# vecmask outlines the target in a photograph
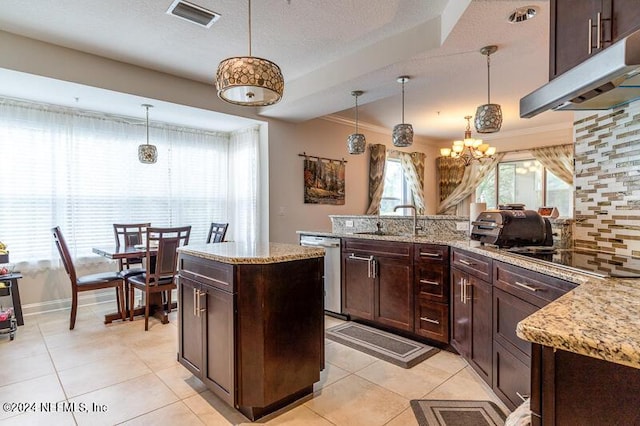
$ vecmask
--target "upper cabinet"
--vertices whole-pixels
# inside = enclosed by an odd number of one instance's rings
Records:
[[[640,28],[640,8],[638,0],[551,0],[549,80],[553,79],[606,48],[612,44]]]

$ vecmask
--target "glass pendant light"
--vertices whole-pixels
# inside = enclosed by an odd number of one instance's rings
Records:
[[[146,108],[146,144],[139,145],[138,150],[138,158],[141,163],[146,164],[153,164],[157,162],[157,150],[156,146],[149,144],[149,108],[152,108],[153,106],[149,104],[142,104],[142,106]]]
[[[366,144],[366,140],[364,135],[358,132],[358,97],[362,95],[365,92],[357,90],[350,93],[355,97],[355,133],[349,135],[347,140],[348,152],[355,155],[364,153]]]
[[[280,68],[274,63],[266,59],[251,56],[251,0],[248,0],[249,29],[249,56],[231,57],[220,62],[216,74],[217,95],[223,100],[232,104],[244,106],[263,106],[275,104],[282,98],[284,87],[284,80]]]
[[[474,123],[477,133],[492,133],[497,132],[500,130],[502,122],[502,115],[501,106],[498,104],[492,104],[490,101],[490,55],[497,51],[497,46],[493,45],[483,47],[479,52],[487,57],[487,69],[488,103],[477,107]]]
[[[405,82],[409,81],[410,77],[406,76],[402,76],[397,78],[397,82],[402,83],[402,123],[394,126],[392,136],[393,145],[397,147],[406,147],[412,145],[414,132],[411,124],[404,124],[404,86]]]

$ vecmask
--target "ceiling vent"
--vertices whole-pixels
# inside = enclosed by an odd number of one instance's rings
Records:
[[[220,18],[220,14],[207,9],[184,0],[175,0],[168,9],[166,13],[188,21],[203,27],[209,28]]]

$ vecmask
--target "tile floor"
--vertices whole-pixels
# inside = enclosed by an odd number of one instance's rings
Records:
[[[219,400],[176,361],[177,341],[176,313],[171,314],[171,324],[163,325],[154,319],[150,319],[150,331],[144,332],[144,320],[119,322],[109,325],[102,324],[102,316],[112,308],[112,303],[80,308],[75,330],[68,331],[69,312],[62,311],[27,317],[25,326],[20,327],[14,341],[0,335],[0,400],[4,407],[0,414],[0,425],[161,425],[222,425],[251,424],[248,420]],[[368,425],[412,426],[417,424],[409,404],[410,399],[489,399],[506,409],[469,366],[458,356],[442,351],[411,369],[403,369],[326,339],[326,367],[314,388],[315,394],[254,423],[273,425]],[[5,403],[22,404],[25,412],[7,410]],[[341,320],[326,316],[326,328],[337,324]]]

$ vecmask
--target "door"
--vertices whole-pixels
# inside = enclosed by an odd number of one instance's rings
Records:
[[[375,318],[379,323],[403,330],[412,331],[414,327],[413,320],[414,316],[413,299],[413,278],[412,274],[413,270],[411,260],[404,259],[390,258],[382,256],[377,256],[374,264],[375,274],[377,282],[376,285],[377,292],[375,299],[376,303]]]
[[[179,353],[179,362],[199,378],[202,374],[203,358],[204,351],[203,350],[202,318],[197,311],[197,297],[200,287],[199,283],[179,275],[178,292],[178,305],[180,342]]]
[[[451,297],[450,301],[451,315],[451,344],[463,357],[468,357],[471,349],[471,314],[470,305],[467,301],[465,295],[465,288],[468,278],[468,274],[452,267],[451,272]]]
[[[372,257],[351,253],[344,253],[343,258],[342,278],[344,296],[343,303],[343,312],[348,315],[370,320],[374,320],[374,277],[372,271],[372,267],[373,261]]]
[[[235,307],[233,294],[213,287],[203,286],[203,291],[200,296],[202,313],[205,319],[205,333],[204,340],[206,344],[206,365],[202,379],[210,390],[232,406],[234,406],[235,388],[235,377],[234,373],[235,359],[235,328],[234,315]]]
[[[492,328],[492,285],[470,275],[468,289],[472,311],[471,338],[470,352],[469,359],[472,366],[485,381],[491,386],[492,381],[492,366],[493,358],[492,345],[493,341]]]

